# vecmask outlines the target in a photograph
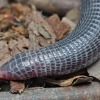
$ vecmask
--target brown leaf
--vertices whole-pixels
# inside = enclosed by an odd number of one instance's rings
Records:
[[[0,49],[1,49],[6,46],[7,46],[7,45],[6,41],[0,41]]]
[[[40,41],[44,39],[41,37],[40,39],[40,33],[45,39],[49,39],[47,40],[45,41],[49,41],[50,39],[50,42],[51,44],[55,42],[55,36],[51,27],[42,16],[41,13],[35,11],[31,13],[26,16],[26,22],[28,25],[28,29],[30,42],[29,46],[30,44],[29,48],[30,50],[34,50],[38,48],[40,48],[40,44],[41,46],[46,45],[49,43],[45,43],[44,45],[44,41],[46,40],[42,41]]]
[[[59,31],[57,35],[57,39],[59,39],[59,40],[63,38],[63,35],[67,32],[71,31],[70,30],[70,26],[66,23],[64,22],[60,22],[60,28],[57,30]],[[67,33],[67,34],[68,34],[69,33]]]
[[[2,32],[0,35],[1,35],[0,40],[7,40],[12,38],[13,36],[15,38],[19,36],[19,34],[18,33],[14,33],[12,30],[8,30],[10,31]]]
[[[31,12],[31,9],[27,6],[23,5],[20,3],[12,3],[11,5],[12,9],[16,10],[19,14],[21,14],[25,15],[30,12]]]
[[[38,29],[40,34],[47,39],[50,39],[52,37],[48,34],[47,30],[46,32],[42,26],[38,25]]]
[[[10,14],[6,14],[4,17],[7,21],[14,25],[21,25],[21,22],[14,16]]]
[[[50,24],[52,28],[56,35],[58,31],[57,32],[57,27],[59,29],[60,18],[59,18],[57,14],[55,14],[53,15],[48,18],[47,19],[48,24],[49,22],[49,26]]]
[[[0,23],[3,19],[4,21],[4,14],[0,14]]]
[[[20,36],[20,38],[18,38],[18,45],[17,45],[18,50],[20,50],[21,52],[24,52],[25,51],[25,48],[24,47],[27,47],[29,44],[28,44],[28,40],[26,39],[27,40],[25,43],[24,39],[22,39],[22,36]],[[27,44],[26,44],[27,41]],[[24,38],[24,37],[23,38]]]
[[[29,46],[29,39],[25,38],[22,34],[21,37],[20,35],[21,39],[23,42],[25,46],[23,46],[28,48]]]
[[[81,83],[88,82],[92,82],[93,79],[94,78],[85,76],[81,75],[83,76],[76,76],[72,78],[65,80],[55,80],[47,78],[41,78],[43,79],[47,82],[61,86],[66,86],[75,85]]]
[[[10,54],[10,50],[9,52],[8,46],[5,46],[1,48],[0,51],[0,61],[5,55],[6,54]]]
[[[30,32],[29,37],[30,41],[29,42],[29,50],[35,50],[41,48],[41,46],[39,44],[39,37],[37,35],[37,38],[35,34],[31,34]]]
[[[9,48],[12,49],[19,43],[15,40],[13,39],[10,39],[8,43]]]
[[[75,29],[76,25],[75,23],[66,17],[63,17],[62,20],[62,22],[64,22],[70,25],[71,27],[70,32],[68,33],[70,33]]]
[[[32,13],[27,15],[26,18],[26,22],[28,25],[28,29],[29,33],[32,33],[36,35],[37,36],[39,36],[41,34],[44,38],[48,39],[52,38],[52,41],[54,44],[55,40],[55,33],[54,35],[53,31],[51,27],[43,17],[40,12],[37,12],[36,11],[32,12]]]
[[[5,19],[1,21],[0,26],[1,29],[5,29],[11,26],[12,24],[6,19]]]
[[[12,48],[11,55],[14,56],[17,54],[21,53],[20,52],[16,46]]]
[[[59,17],[57,16],[59,15],[54,14],[54,15],[48,18],[47,21],[51,26],[56,36],[57,40],[58,40],[62,39],[64,34],[70,30],[70,26],[66,23],[65,22],[61,22]]]
[[[51,39],[44,39],[44,38],[40,36],[39,39],[39,44],[44,47],[49,45],[52,44],[51,41]]]
[[[0,9],[0,15],[3,14],[4,16],[7,15],[11,15],[11,9],[7,8],[2,8],[4,9]],[[3,0],[3,1],[4,1],[5,0]]]
[[[90,84],[92,82],[93,78],[88,76],[78,76],[80,77],[75,77],[74,76],[73,81],[71,85],[75,85],[81,83],[89,82]]]
[[[25,89],[25,85],[24,81],[10,81],[10,88],[11,86],[10,92],[13,93],[17,93],[21,94],[24,90]]]
[[[42,29],[43,27],[44,31],[48,33],[49,36],[46,37],[45,35],[46,33],[43,35],[43,33],[39,33],[42,34],[46,39],[52,38],[52,41],[54,44],[56,36],[55,35],[51,27],[46,20],[42,17],[41,13],[37,13],[37,18],[38,16],[39,20],[37,20],[41,22],[38,22]],[[40,31],[39,30],[39,32],[40,32]]]
[[[34,22],[33,20],[29,25],[28,28],[29,33],[31,34],[35,34],[37,36],[41,35],[39,34],[37,26]]]

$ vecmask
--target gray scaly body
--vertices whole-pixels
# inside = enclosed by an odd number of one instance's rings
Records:
[[[25,80],[34,77],[46,76],[57,75],[67,74],[75,72],[88,66],[95,62],[100,56],[100,0],[81,0],[81,10],[80,19],[78,24],[75,30],[69,36],[62,40],[52,45],[39,49],[35,51],[27,51],[19,54],[15,56],[9,61],[3,65],[0,69],[0,78],[6,79],[9,80]]]

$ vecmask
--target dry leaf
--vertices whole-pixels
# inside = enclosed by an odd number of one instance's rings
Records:
[[[40,34],[47,39],[50,39],[52,37],[48,34],[47,30],[46,32],[45,30],[42,26],[38,25],[38,29]]]
[[[0,29],[5,29],[11,26],[12,24],[6,19],[5,19],[1,21],[0,24]]]
[[[57,16],[59,15],[54,14],[54,15],[48,18],[47,21],[51,26],[56,36],[57,40],[58,40],[62,39],[64,34],[70,30],[70,26],[66,23],[65,22],[61,22],[59,17]]]
[[[6,41],[0,41],[0,49],[1,49],[6,46],[8,46]]]
[[[44,39],[43,37],[39,37],[39,44],[44,47],[49,45],[52,44],[51,41],[51,39]]]
[[[86,76],[80,76],[79,78],[77,77],[74,79],[72,84],[70,85],[75,85],[81,83],[89,82],[90,84],[92,82],[93,78],[89,76],[90,77]]]
[[[11,24],[19,26],[17,25],[21,25],[21,22],[14,16],[10,14],[6,14],[4,17],[5,19],[11,23]]]
[[[92,82],[93,79],[94,78],[85,76],[81,75],[83,76],[76,76],[72,78],[65,80],[55,80],[47,78],[40,78],[45,80],[44,81],[54,84],[61,86],[66,86],[75,85],[81,83],[88,82]]]
[[[12,48],[11,55],[14,56],[17,54],[21,53],[20,52],[16,46]]]
[[[41,48],[41,46],[39,44],[39,37],[37,36],[36,38],[35,34],[31,34],[30,32],[29,37],[30,41],[29,42],[29,50],[35,50]]]
[[[4,16],[7,15],[11,15],[11,9],[9,8],[2,8],[4,9],[0,9],[0,14],[3,14]],[[3,0],[3,1],[4,1],[5,0]]]
[[[28,48],[29,46],[29,39],[25,38],[22,34],[21,37],[20,35],[21,39],[23,42],[25,46],[23,46]]]
[[[20,14],[26,15],[27,13],[31,12],[31,9],[27,6],[23,5],[20,3],[12,3],[11,5],[12,9],[14,9]]]
[[[35,34],[37,36],[41,35],[39,34],[37,26],[34,22],[33,20],[29,25],[28,28],[29,33],[31,34]]]
[[[3,19],[4,21],[4,14],[0,14],[0,23]]]
[[[57,14],[55,14],[53,15],[48,18],[47,17],[47,21],[51,26],[55,34],[57,34],[59,27],[60,19]]]
[[[28,28],[29,34],[30,44],[29,48],[30,50],[34,50],[38,48],[40,48],[40,44],[41,46],[45,45],[45,47],[47,43],[48,45],[48,42],[44,44],[45,43],[42,43],[41,39],[39,39],[40,37],[40,33],[45,39],[49,39],[45,41],[51,41],[49,42],[50,44],[55,43],[55,36],[51,27],[42,16],[41,13],[35,11],[33,12],[32,13],[27,15],[26,18],[26,23],[28,24]],[[39,42],[41,41],[41,43]]]
[[[9,48],[12,49],[19,43],[15,40],[13,39],[10,39],[8,43]]]
[[[24,90],[25,89],[25,85],[24,81],[18,81],[20,82],[16,81],[10,81],[10,88],[11,86],[10,92],[13,93],[17,93],[21,94]]]
[[[10,31],[4,32],[2,33],[0,39],[1,40],[5,40],[13,38],[11,37],[16,37],[20,35],[18,33],[14,33],[12,30],[8,30]]]
[[[48,23],[42,16],[41,13],[37,13],[37,17],[38,17],[40,22],[38,22],[40,26],[44,29],[44,31],[48,33],[49,36],[47,38],[44,33],[44,36],[42,32],[42,35],[47,39],[51,38],[53,43],[55,43],[55,39],[56,37],[52,29],[52,28]],[[40,34],[41,34],[41,33],[40,32]]]
[[[45,36],[43,37],[47,39],[52,38],[53,44],[55,41],[55,33],[54,35],[53,31],[51,27],[43,17],[40,12],[37,12],[35,11],[33,12],[32,13],[27,15],[26,18],[26,23],[28,24],[28,28],[29,34],[31,32],[32,33],[37,35],[35,36],[39,36],[40,33],[42,36]]]
[[[27,44],[24,42],[23,41],[21,37],[19,38],[18,39],[18,45],[17,46],[18,50],[21,50],[19,51],[24,52],[25,50],[24,46],[25,48]],[[26,40],[26,42],[27,42],[27,41]]]
[[[6,54],[10,54],[10,50],[9,52],[8,46],[5,46],[1,48],[0,51],[0,61],[5,55]]]
[[[71,28],[69,33],[70,33],[75,29],[76,25],[75,23],[66,17],[63,17],[62,20],[62,22],[64,22],[70,25]]]

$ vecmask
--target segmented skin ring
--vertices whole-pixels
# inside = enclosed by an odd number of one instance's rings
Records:
[[[25,80],[34,77],[48,76],[55,75],[60,75],[72,73],[82,69],[90,65],[100,58],[100,53],[100,0],[81,0],[81,5],[80,18],[76,28],[75,29],[69,36],[60,41],[55,43],[55,44],[38,49],[35,51],[28,51],[18,54],[15,56],[9,61],[4,64],[0,69],[0,78],[6,79],[9,80]]]

